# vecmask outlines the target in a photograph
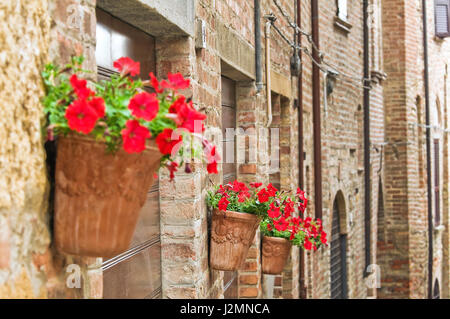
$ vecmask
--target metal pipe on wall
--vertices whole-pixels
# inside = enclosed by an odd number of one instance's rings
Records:
[[[427,13],[426,0],[422,0],[422,6],[423,14],[422,18],[423,28],[423,38],[424,60],[424,76],[425,98],[426,128],[426,150],[427,172],[427,191],[428,213],[428,285],[428,298],[432,299],[432,281],[433,275],[432,271],[433,261],[433,227],[432,204],[432,185],[431,162],[431,143],[430,120],[430,105],[429,82],[428,46]]]
[[[270,46],[271,28],[272,22],[269,17],[265,25],[265,37],[266,55],[265,59],[266,73],[266,90],[267,110],[268,118],[267,122],[266,127],[270,127],[270,126],[272,122],[272,118],[271,85],[271,80],[270,76],[271,70],[271,63]]]
[[[300,71],[298,75],[298,141],[299,155],[298,153],[299,187],[304,190],[304,156],[303,133],[303,71],[302,64],[300,64]],[[299,294],[301,299],[306,299],[306,293],[307,291],[305,283],[305,251],[300,247],[299,266]],[[297,10],[296,24],[301,28],[301,0],[293,0],[297,2],[296,6]],[[302,34],[299,32],[297,32],[297,42],[300,46],[302,43]],[[301,49],[299,53],[300,57],[300,62],[303,62]],[[305,216],[299,216],[303,218]]]
[[[363,36],[364,56],[363,60],[364,66],[364,91],[363,95],[364,129],[364,177],[364,212],[365,216],[364,218],[365,240],[365,269],[364,273],[366,276],[368,267],[371,263],[371,235],[370,231],[371,227],[371,186],[370,143],[370,83],[368,83],[369,75],[369,53],[369,31],[368,20],[369,18],[368,13],[369,4],[368,0],[363,0]]]
[[[312,93],[313,115],[313,122],[314,132],[313,136],[314,148],[314,182],[315,188],[314,187],[315,218],[322,218],[322,167],[321,136],[321,87],[320,83],[321,79],[319,66],[312,62]],[[312,34],[312,40],[314,44],[313,51],[313,59],[316,61],[320,61],[319,53],[318,51],[320,47],[319,40],[319,5],[318,0],[311,0],[311,12]]]
[[[262,51],[261,38],[261,19],[260,0],[254,0],[254,12],[255,34],[255,65],[256,71],[255,69],[256,84],[257,92],[261,91],[263,87],[262,76],[261,49]]]

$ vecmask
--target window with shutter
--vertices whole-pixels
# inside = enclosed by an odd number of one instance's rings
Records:
[[[450,36],[450,0],[435,0],[435,25],[436,35],[441,38]]]

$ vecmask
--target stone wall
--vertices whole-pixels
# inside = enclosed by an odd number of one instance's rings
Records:
[[[10,1],[0,6],[0,15],[2,19],[0,26],[0,35],[2,46],[0,61],[1,69],[0,73],[1,129],[0,134],[2,141],[0,148],[1,173],[0,182],[0,298],[20,298],[47,297],[47,292],[45,288],[46,274],[39,264],[40,256],[46,255],[50,239],[48,227],[47,202],[49,187],[46,177],[45,158],[40,127],[43,118],[40,100],[44,93],[39,72],[47,61],[50,25],[47,10],[47,1]]]

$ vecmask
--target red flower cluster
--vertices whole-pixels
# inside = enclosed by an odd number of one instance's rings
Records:
[[[255,190],[250,190],[245,183],[240,182],[236,180],[231,183],[224,185],[220,185],[214,193],[213,196],[217,196],[218,203],[217,208],[221,210],[227,210],[230,204],[239,212],[239,206],[243,205],[249,202],[256,202],[257,195],[255,194]]]
[[[203,122],[206,118],[206,115],[196,110],[193,105],[192,100],[187,102],[186,97],[182,95],[176,95],[176,97],[170,106],[166,118],[170,119],[176,124],[177,128],[186,131],[200,135],[204,132],[205,128]],[[157,94],[162,94],[166,88],[175,92],[188,88],[191,80],[185,78],[179,73],[173,74],[168,72],[168,80],[162,80],[160,83],[151,71],[150,75],[150,82]],[[178,148],[174,148],[182,141],[182,137],[179,133],[174,137],[172,129],[166,129],[156,137],[156,142],[162,154],[167,155],[178,152]],[[211,145],[207,140],[202,140],[207,166],[208,173],[213,174],[218,174],[217,164],[220,159],[215,146]],[[187,166],[185,171],[190,171],[190,167]]]
[[[69,128],[80,133],[89,134],[94,128],[98,119],[102,118],[105,114],[105,104],[103,99],[99,97],[95,97],[95,92],[91,90],[87,87],[87,81],[78,79],[77,75],[75,74],[71,76],[70,81],[74,93],[76,98],[67,108],[65,114],[66,120],[67,118]]]
[[[96,138],[103,134],[106,143],[113,151],[121,143],[125,151],[129,153],[139,153],[145,150],[148,139],[153,138],[163,156],[161,162],[162,166],[166,166],[170,172],[171,180],[181,164],[174,159],[177,155],[182,154],[180,150],[183,145],[183,136],[189,135],[200,140],[203,146],[203,156],[206,160],[208,173],[218,174],[217,164],[220,159],[216,147],[208,142],[203,136],[205,129],[204,122],[207,116],[194,108],[193,102],[177,92],[189,88],[190,80],[183,77],[181,73],[168,73],[167,79],[160,82],[151,72],[149,82],[154,88],[156,93],[149,93],[143,90],[145,81],[134,81],[128,77],[138,76],[141,72],[140,63],[126,57],[121,57],[112,64],[121,74],[112,76],[109,85],[98,84],[98,94],[103,94],[104,99],[95,92],[87,87],[87,81],[79,78],[74,73],[69,80],[72,90],[64,100],[70,101],[68,106],[64,111],[67,126],[52,122],[48,129],[48,137],[52,138],[55,127],[69,128],[74,131],[85,134],[89,134],[94,131]],[[192,171],[190,164],[186,162],[185,169],[188,173]],[[125,110],[124,98],[130,97]],[[106,100],[108,104],[108,109],[104,108]],[[241,195],[241,200],[245,199],[245,195]]]
[[[307,204],[307,199],[304,192],[298,188],[294,202],[290,197],[282,198],[278,196],[276,198],[270,205],[268,212],[268,217],[270,222],[266,224],[267,230],[271,232],[275,229],[280,232],[288,231],[290,234],[290,240],[292,241],[296,238],[297,234],[302,233],[303,237],[301,235],[300,239],[303,240],[302,244],[305,250],[316,250],[321,245],[327,245],[327,235],[323,230],[322,221],[319,219],[314,220],[310,217],[303,219],[299,217],[294,217],[293,215],[295,211],[295,202],[297,202],[297,207],[299,208],[299,212],[303,213],[305,211]],[[266,193],[272,192],[276,191],[270,187]]]

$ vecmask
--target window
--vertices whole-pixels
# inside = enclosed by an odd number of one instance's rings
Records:
[[[222,156],[223,162],[223,184],[232,183],[237,177],[237,168],[235,156],[235,138],[234,131],[236,128],[236,83],[232,80],[223,76],[222,76],[221,80],[222,94],[221,92],[222,104],[222,131],[224,139],[223,142],[223,152]],[[224,271],[224,299],[234,299],[238,298],[238,275],[237,271]],[[232,152],[232,157],[228,156],[228,159],[233,158],[233,163],[227,163],[227,152]],[[227,129],[233,129],[233,136],[231,137],[226,134]]]
[[[348,17],[347,8],[347,0],[337,0],[337,14],[338,18],[344,21],[347,21]]]
[[[435,174],[434,183],[434,193],[435,197],[434,201],[435,207],[435,224],[436,226],[440,225],[440,214],[441,216],[440,209],[440,163],[439,159],[440,153],[439,143],[439,139],[434,139],[434,176]]]
[[[436,36],[443,38],[445,37],[449,37],[450,35],[450,0],[435,0],[435,28]]]
[[[134,299],[149,298],[161,298],[161,261],[159,197],[159,183],[155,183],[148,192],[146,203],[140,212],[140,216],[131,245],[127,251],[102,263],[104,295],[104,299],[119,299],[130,298]],[[97,18],[96,37],[97,41],[96,52],[96,59],[98,67],[98,80],[108,80],[115,71],[113,67],[113,61],[123,56],[128,56],[141,63],[141,76],[145,76],[151,71],[155,72],[155,39],[147,34],[116,18],[97,7]]]
[[[334,19],[334,25],[340,30],[347,34],[349,33],[352,27],[348,19],[348,1],[346,0],[336,0],[336,4],[337,8],[336,15]]]

